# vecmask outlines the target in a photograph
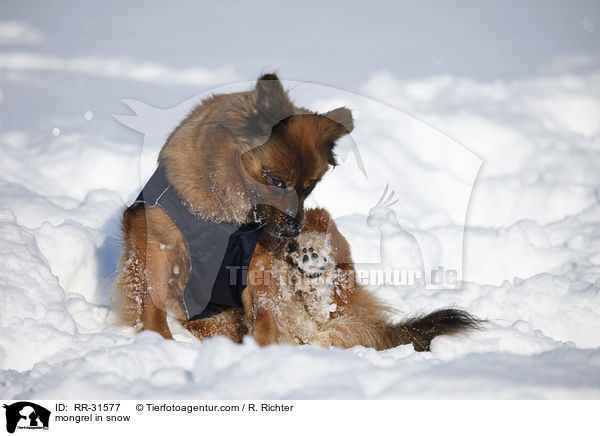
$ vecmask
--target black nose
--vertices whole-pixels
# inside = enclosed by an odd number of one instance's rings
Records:
[[[301,228],[300,223],[295,219],[290,217],[286,217],[283,223],[278,226],[278,232],[281,237],[288,238],[294,238],[298,236],[300,232]]]
[[[294,238],[298,236],[300,232],[300,228],[290,227],[283,227],[285,228],[280,228],[280,236],[286,238]]]

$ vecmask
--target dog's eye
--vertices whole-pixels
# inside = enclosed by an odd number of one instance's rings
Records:
[[[273,176],[269,176],[270,182],[273,186],[284,189],[286,188],[286,184],[283,180]]]

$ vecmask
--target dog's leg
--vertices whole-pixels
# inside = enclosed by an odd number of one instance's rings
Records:
[[[121,323],[135,328],[139,331],[144,330],[154,330],[166,338],[172,338],[166,320],[164,293],[161,289],[162,284],[156,277],[156,271],[149,275],[142,259],[134,254],[128,258],[119,275],[118,283],[121,300],[115,304]]]
[[[249,268],[247,277],[248,283],[242,294],[242,303],[244,307],[245,318],[250,333],[259,345],[263,346],[279,342],[279,332],[275,316],[273,311],[277,304],[275,301],[280,294],[278,280],[269,266],[272,265],[272,259],[270,254],[264,247],[265,241],[263,237],[256,248]]]
[[[254,324],[253,335],[256,341],[259,345],[264,346],[278,342],[277,327],[275,317],[272,311],[266,308],[258,306],[256,310],[256,314]]]
[[[142,326],[141,315],[141,310],[144,291],[147,287],[145,273],[145,266],[142,259],[133,252],[130,248],[126,246],[119,262],[119,274],[116,283],[116,291],[113,298],[113,309],[117,316],[119,324],[133,327],[140,331]],[[129,241],[126,238],[126,245]]]
[[[169,257],[165,250],[161,250],[159,241],[149,241],[148,247],[147,264],[146,273],[148,277],[147,282],[147,288],[143,294],[141,318],[142,324],[142,330],[151,330],[157,332],[166,338],[172,339],[172,335],[168,326],[167,319],[167,298],[169,291],[169,282],[171,274]]]
[[[196,337],[201,340],[216,336],[224,336],[228,337],[235,342],[241,343],[243,338],[248,332],[248,328],[243,309],[235,307],[226,310],[220,313],[207,318],[190,321],[186,320],[179,320],[182,326],[192,333]]]
[[[250,326],[251,331],[253,329],[254,319],[253,310],[254,312],[253,301],[253,290],[252,286],[246,286],[242,293],[241,298],[244,310],[245,317],[247,322]]]
[[[242,293],[242,300],[244,307],[244,313],[249,327],[249,331],[259,345],[263,346],[278,342],[278,329],[274,314],[272,313],[273,302],[270,302],[269,293],[264,290],[248,285]]]
[[[166,338],[172,338],[167,322],[166,312],[168,295],[174,259],[178,252],[173,248],[181,245],[177,239],[179,233],[174,224],[163,210],[157,207],[151,208],[139,204],[127,209],[123,215],[122,225],[125,247],[120,263],[120,271],[117,283],[117,294],[121,301],[116,302],[115,306],[123,324],[130,325],[139,330],[154,330]]]

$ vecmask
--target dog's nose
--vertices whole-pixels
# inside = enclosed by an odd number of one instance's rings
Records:
[[[280,236],[287,238],[294,238],[298,236],[300,232],[301,228],[300,223],[296,220],[290,217],[288,217],[285,222],[281,224],[280,229]]]
[[[281,228],[281,236],[285,238],[294,238],[298,236],[300,232],[300,230],[299,226],[285,226]]]

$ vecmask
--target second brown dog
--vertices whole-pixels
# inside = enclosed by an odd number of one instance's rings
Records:
[[[439,335],[460,333],[477,327],[478,321],[466,312],[455,309],[438,310],[426,316],[407,320],[401,323],[390,322],[389,318],[395,311],[357,283],[349,245],[328,213],[322,209],[310,209],[305,212],[306,222],[298,238],[282,243],[265,244],[257,247],[248,272],[248,285],[242,296],[249,330],[260,345],[276,343],[309,344],[326,347],[333,346],[347,348],[360,345],[381,350],[412,343],[416,351],[428,351],[432,339]]]

